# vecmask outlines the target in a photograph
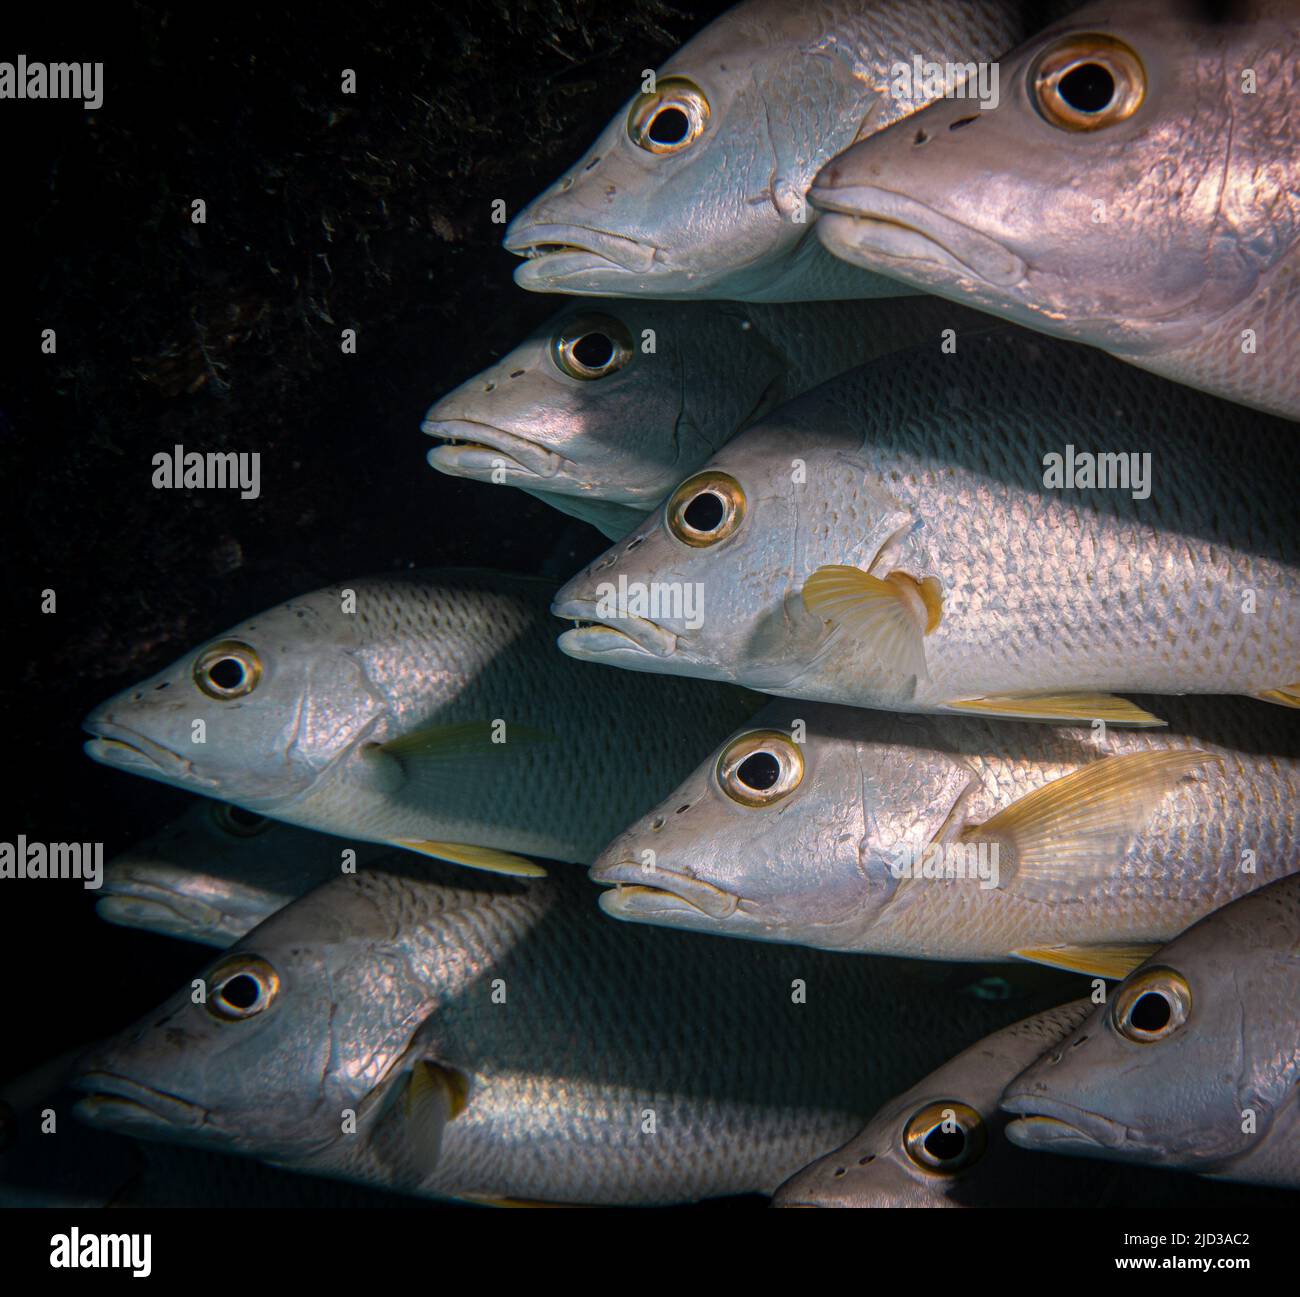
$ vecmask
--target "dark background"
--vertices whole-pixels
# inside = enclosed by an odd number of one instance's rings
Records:
[[[0,706],[5,744],[0,840],[102,841],[109,857],[187,807],[187,794],[93,764],[81,751],[80,721],[94,705],[252,613],[333,581],[415,565],[474,564],[516,571],[575,570],[607,542],[521,492],[448,478],[427,467],[420,419],[431,402],[511,348],[560,301],[516,289],[490,202],[503,197],[510,216],[579,157],[641,78],[726,4],[664,4],[657,0],[486,0],[450,4],[367,2],[215,12],[216,6],[123,4],[5,15],[2,60],[103,62],[104,104],[92,113],[69,101],[0,101],[5,168],[2,314],[13,335],[0,351],[0,534],[6,579]],[[210,958],[205,948],[112,927],[94,917],[95,894],[74,881],[0,882],[0,938],[23,989],[6,1004],[0,1078],[121,1027],[157,1004]],[[178,443],[189,449],[262,452],[262,494],[153,489],[151,456]],[[358,355],[340,353],[342,328],[358,329]],[[57,355],[40,355],[42,329],[57,329]],[[207,200],[207,225],[191,224],[190,202]],[[342,69],[357,70],[357,94],[340,93]],[[40,614],[41,591],[57,591],[57,614]]]

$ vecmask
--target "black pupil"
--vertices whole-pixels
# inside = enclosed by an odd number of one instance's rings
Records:
[[[228,815],[231,822],[238,826],[250,828],[258,826],[265,822],[266,818],[238,807],[229,807]]]
[[[780,774],[780,764],[774,755],[765,751],[751,754],[738,767],[737,774],[742,783],[756,791],[765,791],[775,784]]]
[[[249,974],[238,974],[224,983],[220,992],[221,998],[233,1008],[245,1010],[253,1006],[260,996],[260,983]]]
[[[648,136],[654,143],[667,146],[679,143],[687,137],[690,127],[689,117],[682,109],[670,106],[663,106],[652,118],[647,131]]]
[[[707,533],[716,530],[723,520],[725,509],[724,503],[720,497],[712,492],[701,492],[687,505],[683,513],[684,520],[694,531]]]
[[[1158,1032],[1170,1022],[1171,1012],[1169,1003],[1163,995],[1153,992],[1147,992],[1140,996],[1130,1010],[1130,1022],[1136,1029],[1147,1032]]]
[[[1114,95],[1115,85],[1112,75],[1105,67],[1095,63],[1085,63],[1071,70],[1059,81],[1059,91],[1063,100],[1077,111],[1091,113],[1099,112],[1109,105]]]
[[[965,1133],[959,1128],[947,1132],[942,1125],[935,1127],[925,1138],[924,1147],[932,1158],[940,1162],[950,1161],[960,1156],[965,1151],[966,1139]]]
[[[614,344],[608,336],[600,332],[590,332],[577,339],[573,344],[572,353],[577,361],[586,368],[591,369],[605,368],[612,360],[614,355]]]
[[[229,690],[235,689],[243,683],[245,676],[245,669],[239,658],[227,657],[219,660],[211,665],[208,672],[210,680],[218,689]]]

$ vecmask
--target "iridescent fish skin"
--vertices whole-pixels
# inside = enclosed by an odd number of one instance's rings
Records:
[[[174,822],[108,861],[96,906],[97,915],[113,923],[224,949],[295,898],[349,867],[363,867],[389,853],[372,843],[334,838],[247,812],[225,803],[201,799]]]
[[[653,95],[639,93],[615,116],[584,157],[513,219],[503,240],[509,250],[527,258],[514,275],[519,286],[535,291],[605,296],[696,297],[771,301],[896,296],[909,290],[899,282],[843,266],[817,243],[805,194],[818,169],[857,139],[907,115],[935,95],[928,85],[904,85],[894,74],[895,65],[921,59],[990,61],[1028,34],[1020,27],[1022,7],[1011,0],[838,0],[796,5],[784,0],[750,0],[724,14],[670,58],[656,73]],[[653,98],[662,94],[689,129],[674,133],[667,151],[655,145]]]
[[[1300,1189],[1300,876],[1295,875],[1267,885],[1206,917],[1164,947],[1122,984],[1071,1034],[1007,1086],[1002,1107],[1020,1118],[1007,1127],[1008,1137],[1024,1148],[1180,1169],[1220,1179]]]
[[[925,342],[939,349],[945,328],[978,328],[989,319],[935,298],[921,296],[889,302],[772,303],[656,302],[634,299],[573,303],[559,312],[501,360],[439,400],[425,415],[424,431],[439,441],[427,461],[442,473],[518,487],[549,504],[592,523],[612,538],[623,537],[657,506],[682,477],[694,471],[744,427],[821,382],[875,357]],[[584,367],[572,350],[585,345],[600,363]]]
[[[809,196],[821,212],[815,228],[824,246],[850,263],[1050,333],[1094,345],[1158,374],[1291,419],[1300,418],[1300,129],[1293,106],[1300,89],[1300,13],[1290,0],[1247,0],[1219,9],[1196,0],[1098,0],[1002,59],[1000,105],[984,112],[959,99],[945,100],[851,148],[822,170]],[[1108,76],[1109,96],[1079,114],[1067,102],[1082,96],[1059,77]]]
[[[888,1102],[852,1140],[810,1165],[779,1188],[772,1204],[777,1207],[906,1208],[1078,1206],[1097,1199],[1109,1176],[1099,1167],[1080,1175],[1053,1175],[1054,1168],[1024,1154],[1003,1137],[1007,1118],[997,1107],[1007,1081],[1076,1027],[1094,1008],[1091,999],[1081,999],[1011,1025],[970,1047],[902,1094]]]
[[[1157,946],[1202,916],[1269,880],[1300,869],[1300,736],[1288,711],[1233,700],[1168,698],[1168,729],[1105,729],[1101,743],[1093,730],[978,718],[918,717],[779,700],[760,711],[655,808],[610,843],[590,873],[607,888],[600,905],[612,917],[706,933],[845,950],[943,960],[1003,960],[1016,956],[1084,968],[1088,951],[1128,945]],[[998,814],[1079,770],[1100,770],[1102,761],[1177,751],[1209,756],[1132,815],[1121,814],[1117,836],[1100,835],[1090,853],[1073,853],[1077,802],[1058,807],[1047,853],[1071,863],[1041,872],[996,829]],[[925,852],[933,845],[981,841],[998,845],[997,870],[944,877],[924,877]],[[781,769],[770,800],[754,795],[723,762],[744,735],[765,736],[759,746]]]
[[[629,688],[600,671],[566,661],[554,651],[547,610],[552,588],[547,582],[495,573],[447,571],[371,578],[305,595],[250,619],[95,710],[86,720],[88,755],[106,764],[234,803],[252,812],[336,835],[476,862],[464,844],[497,853],[522,852],[556,860],[589,862],[609,836],[658,797],[755,704],[737,693],[679,681]],[[402,743],[431,733],[432,751],[409,751]],[[210,694],[225,678],[232,686],[224,697]],[[204,742],[193,741],[201,720]]]
[[[560,589],[555,615],[585,624],[562,634],[559,646],[572,656],[641,671],[735,681],[768,693],[897,711],[996,710],[990,699],[1065,691],[1274,694],[1273,701],[1300,699],[1300,537],[1289,477],[1277,470],[1291,455],[1291,426],[1156,378],[1103,355],[1010,327],[971,338],[960,336],[952,356],[921,350],[882,358],[823,385],[733,438],[704,468],[713,485],[688,478],[658,512]],[[904,608],[921,663],[890,656],[893,646],[806,606],[813,574],[847,568],[883,587],[888,576],[932,592],[931,620]],[[1126,489],[1084,489],[1077,478],[1051,478],[1066,454],[1133,473]],[[728,501],[722,523],[706,534],[684,534],[676,498],[689,510],[709,496]],[[693,625],[682,602],[660,599],[658,615],[617,599],[621,590],[692,594]]]
[[[206,1003],[194,1004],[191,987],[82,1061],[80,1117],[124,1133],[241,1153],[286,1167],[431,1196],[583,1203],[657,1203],[771,1189],[814,1157],[848,1137],[875,1106],[909,1079],[1012,1016],[1006,1005],[962,1001],[893,961],[844,960],[799,950],[714,943],[608,923],[591,903],[590,886],[573,870],[525,883],[413,863],[406,876],[373,869],[327,883],[271,918],[205,971]]]

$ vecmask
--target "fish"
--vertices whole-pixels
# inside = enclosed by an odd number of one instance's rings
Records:
[[[380,860],[390,852],[371,843],[333,838],[249,812],[228,803],[199,798],[183,815],[146,839],[108,860],[96,906],[97,915],[111,923],[220,948],[227,947],[291,900],[344,870]]]
[[[558,637],[561,650],[580,659],[636,670],[735,682],[768,694],[882,709],[1141,725],[1161,722],[1117,694],[1234,693],[1293,708],[1300,703],[1300,538],[1286,463],[1294,437],[1292,426],[1157,378],[1096,352],[1007,326],[955,342],[951,355],[920,349],[878,359],[820,386],[744,431],[677,487],[658,511],[560,588],[552,611],[576,625]]]
[[[231,803],[248,812],[357,841],[382,844],[483,869],[530,876],[546,872],[528,856],[587,864],[610,836],[653,801],[758,703],[752,694],[681,682],[634,687],[553,652],[547,609],[555,587],[546,581],[487,572],[446,570],[367,578],[294,598],[207,641],[169,667],[101,704],[85,720],[87,755],[103,764]]]
[[[927,295],[893,302],[735,303],[612,300],[593,312],[591,302],[572,302],[498,362],[442,398],[428,410],[422,429],[439,443],[426,456],[431,467],[450,475],[520,488],[551,506],[589,522],[613,540],[623,537],[666,497],[683,475],[696,471],[737,432],[784,402],[873,357],[929,341],[937,350],[946,328],[978,329],[988,318]]]
[[[563,176],[516,214],[505,231],[504,247],[525,259],[515,272],[516,283],[531,291],[601,296],[796,301],[900,295],[910,290],[896,280],[847,267],[819,245],[805,192],[822,166],[852,143],[913,112],[945,87],[896,73],[921,60],[990,61],[1025,37],[1023,7],[1012,0],[966,0],[957,6],[937,0],[842,0],[796,5],[784,0],[749,0],[723,14],[641,81],[632,99],[617,112],[589,150]]]
[[[249,1156],[286,1168],[424,1196],[496,1203],[667,1204],[725,1195],[767,1193],[824,1150],[844,1141],[878,1103],[911,1077],[1015,1014],[1012,1005],[961,999],[895,961],[843,960],[802,950],[717,943],[608,923],[590,903],[591,885],[574,869],[531,880],[472,874],[409,858],[406,873],[372,868],[325,883],[265,921],[200,974],[201,1004],[189,984],[141,1022],[81,1057],[76,1080],[78,1118],[118,1133]]]
[[[1000,103],[984,112],[957,98],[940,101],[850,147],[821,170],[810,191],[821,245],[855,267],[877,272],[1045,332],[1091,345],[1160,375],[1292,420],[1300,418],[1300,129],[1294,112],[1300,51],[1300,14],[1292,0],[1248,0],[1217,7],[1200,0],[1097,0],[1035,37],[1002,60]]]
[[[1168,728],[1054,727],[974,717],[918,716],[785,701],[772,702],[716,750],[686,781],[605,847],[589,874],[606,889],[599,906],[610,917],[691,931],[838,950],[952,961],[1028,960],[1097,977],[1120,979],[1188,924],[1265,882],[1300,868],[1300,730],[1283,711],[1221,699],[1168,699]]]
[[[1007,1086],[1001,1106],[1014,1117],[1006,1136],[1021,1148],[1172,1168],[1218,1179],[1300,1189],[1300,875],[1271,882],[1202,918],[1135,971],[1059,1045],[1048,1050]]]

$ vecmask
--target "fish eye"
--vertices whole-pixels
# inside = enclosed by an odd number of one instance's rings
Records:
[[[209,975],[207,981],[208,991],[205,1005],[211,1015],[227,1021],[241,1021],[258,1015],[270,1007],[280,988],[280,979],[275,969],[267,962],[255,956],[239,955],[219,964]]]
[[[1156,967],[1137,974],[1118,989],[1111,1001],[1112,1024],[1127,1039],[1136,1043],[1152,1043],[1169,1037],[1185,1023],[1190,1013],[1192,999],[1190,986],[1184,977],[1173,969]]]
[[[261,659],[252,647],[240,641],[227,640],[216,643],[205,650],[196,659],[193,670],[194,679],[200,690],[210,697],[221,700],[235,699],[249,694],[256,688],[262,673]]]
[[[733,534],[744,517],[746,501],[744,491],[735,479],[724,473],[707,471],[695,475],[681,484],[670,498],[665,515],[668,527],[675,537],[690,546],[700,548],[711,546]]]
[[[659,82],[656,90],[638,97],[633,103],[629,114],[628,133],[633,142],[646,151],[657,154],[676,153],[690,146],[702,134],[710,115],[710,106],[702,91],[686,78],[672,77]]]
[[[926,1105],[915,1113],[905,1125],[903,1143],[906,1154],[917,1167],[932,1174],[951,1175],[965,1169],[979,1160],[987,1146],[987,1132],[983,1119],[975,1109],[959,1101],[943,1101]]]
[[[759,807],[770,805],[782,799],[800,785],[804,774],[804,763],[801,749],[784,732],[763,730],[741,735],[728,744],[718,759],[716,772],[718,783],[727,796],[741,805]]]
[[[1071,34],[1047,49],[1037,59],[1030,72],[1031,97],[1048,123],[1071,132],[1088,132],[1112,126],[1130,117],[1143,102],[1147,74],[1137,54],[1128,46],[1112,37],[1095,34]]]
[[[588,381],[603,378],[620,370],[633,358],[634,350],[629,330],[618,320],[607,315],[585,315],[568,321],[552,341],[552,357],[561,371],[574,379]]]
[[[228,834],[238,837],[251,837],[263,832],[269,827],[271,822],[268,818],[227,803],[213,803],[212,816],[219,829]]]

